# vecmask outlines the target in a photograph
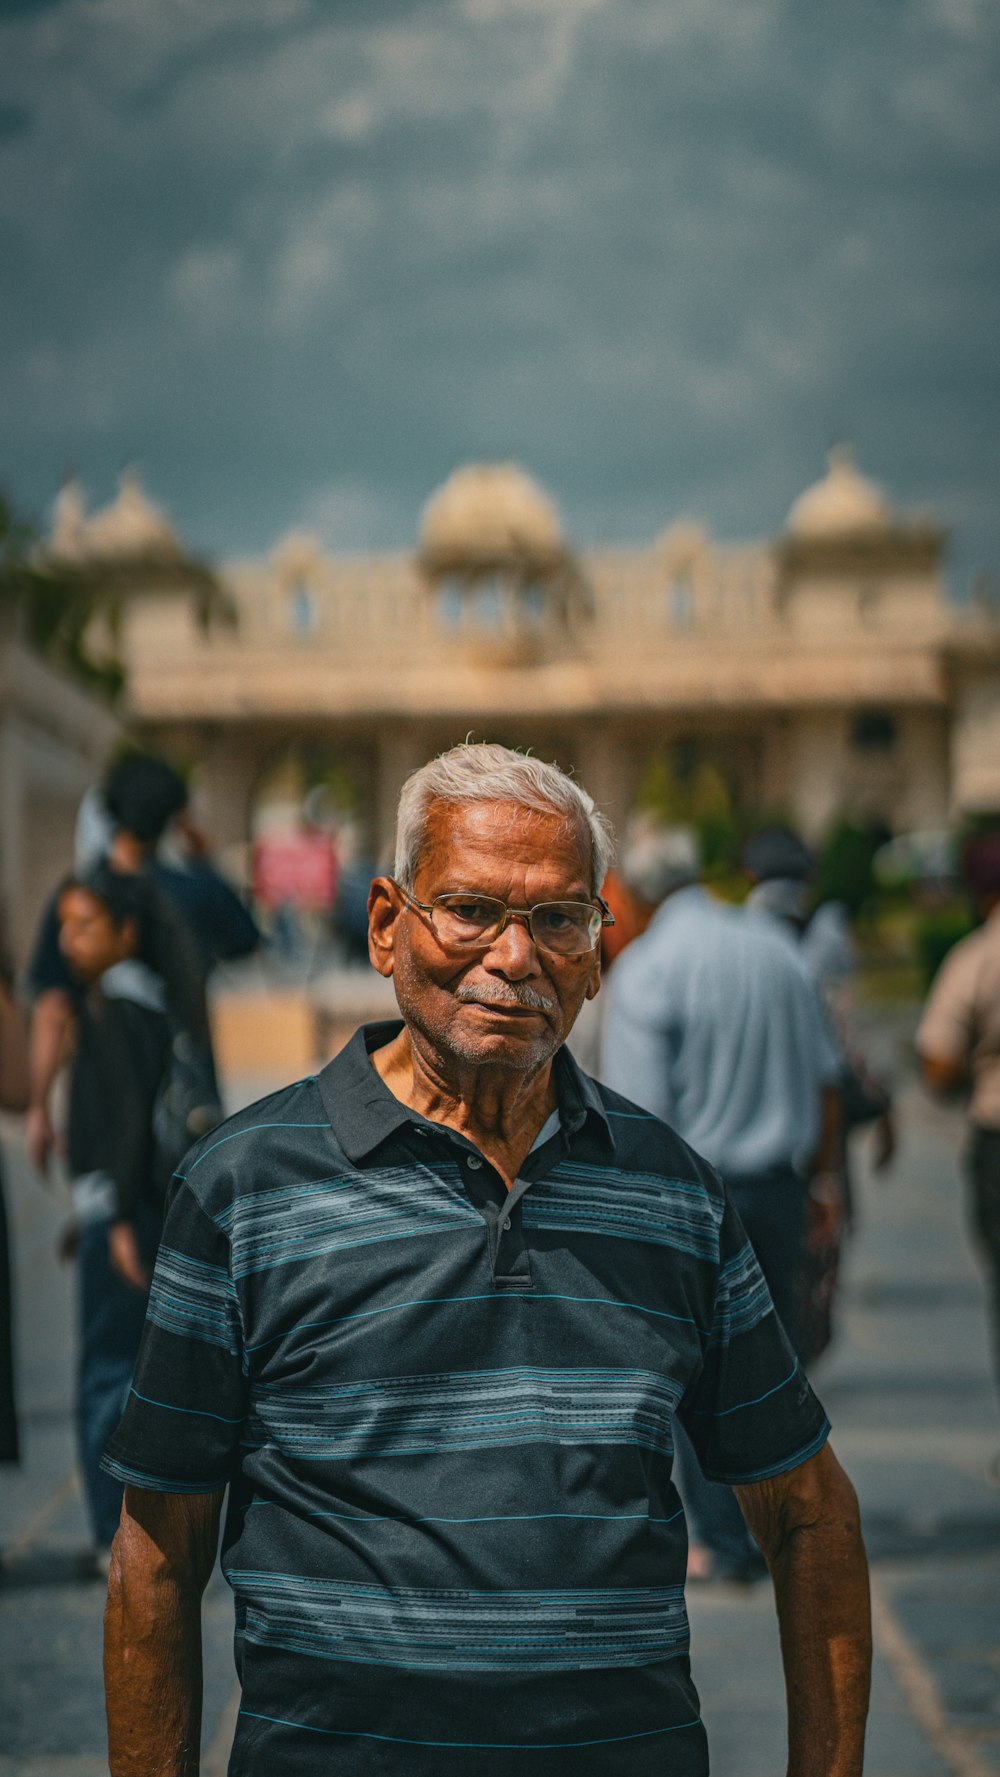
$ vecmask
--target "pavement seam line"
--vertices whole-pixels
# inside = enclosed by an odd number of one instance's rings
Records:
[[[880,1580],[873,1572],[870,1579],[873,1630],[876,1643],[885,1657],[902,1692],[910,1713],[930,1743],[943,1759],[953,1777],[995,1777],[994,1769],[986,1765],[967,1741],[964,1733],[949,1722],[936,1679],[895,1614]]]
[[[61,1508],[78,1491],[78,1480],[75,1472],[70,1472],[55,1491],[32,1516],[23,1530],[3,1554],[6,1565],[16,1560],[30,1549],[42,1534],[51,1520]]]

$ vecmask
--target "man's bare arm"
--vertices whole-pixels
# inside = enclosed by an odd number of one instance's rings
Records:
[[[27,1152],[32,1163],[43,1175],[47,1173],[51,1151],[57,1144],[49,1113],[49,1099],[54,1080],[65,1057],[74,1015],[71,996],[60,988],[49,988],[40,994],[34,1006],[30,1025],[28,1068],[29,1078],[29,1103],[26,1131]]]
[[[202,1696],[201,1599],[215,1561],[223,1492],[178,1496],[126,1486],[120,1527],[113,1545],[105,1621],[104,1662],[111,1777],[198,1777]]]
[[[735,1490],[745,1517],[768,1561],[776,1595],[788,1707],[788,1777],[861,1777],[870,1680],[871,1642],[868,1576],[856,1494],[828,1445],[816,1456],[784,1476]]]

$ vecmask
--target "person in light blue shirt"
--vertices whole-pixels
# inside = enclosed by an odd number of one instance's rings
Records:
[[[618,959],[608,979],[609,1001],[602,1032],[601,1073],[603,1080],[670,1124],[720,1171],[754,1247],[780,1317],[795,1343],[795,1298],[810,1179],[836,1169],[839,1148],[837,1088],[840,1062],[816,988],[795,951],[768,922],[717,902],[699,885],[696,844],[684,829],[645,832],[623,859],[622,871],[634,891],[659,907],[648,928]],[[756,1564],[730,1491],[704,1481],[692,1458],[682,1463],[685,1502],[693,1533],[692,1576],[710,1569],[737,1578],[750,1576]]]
[[[810,1174],[822,1144],[825,1092],[838,1082],[839,1059],[815,988],[800,960],[771,924],[714,900],[698,883],[694,838],[668,829],[640,840],[638,856],[624,861],[650,899],[657,894],[661,903],[647,931],[622,954],[609,977],[609,1000],[602,1036],[602,1077],[675,1127],[731,1181],[790,1169],[802,1180]]]

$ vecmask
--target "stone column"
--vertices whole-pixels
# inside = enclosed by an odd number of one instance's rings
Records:
[[[981,669],[963,667],[956,675],[957,684],[950,742],[950,813],[953,820],[972,812],[990,811],[1000,808],[1000,666]]]
[[[908,711],[899,722],[899,739],[900,763],[903,786],[899,803],[891,811],[890,824],[897,830],[944,827],[949,820],[949,744],[948,717],[940,708]],[[995,772],[996,806],[1000,806],[1000,769]]]
[[[376,804],[373,831],[377,860],[380,866],[391,867],[395,841],[396,810],[401,786],[410,773],[430,758],[435,750],[421,724],[406,724],[384,728],[378,739]]]
[[[813,843],[824,834],[836,814],[849,804],[848,784],[849,764],[846,741],[847,712],[841,709],[832,708],[794,714],[789,719],[786,733],[788,806],[790,817],[805,839]]]
[[[596,723],[577,730],[573,764],[580,782],[594,799],[601,811],[610,819],[620,846],[635,791],[637,772],[634,746],[627,735],[609,724]]]
[[[251,799],[262,761],[272,743],[252,728],[212,728],[201,735],[198,743],[195,788],[197,800],[213,842],[221,848],[242,844],[250,838]]]

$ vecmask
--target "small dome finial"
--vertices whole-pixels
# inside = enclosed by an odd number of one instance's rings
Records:
[[[882,490],[858,472],[850,445],[840,441],[829,452],[827,474],[804,491],[793,504],[786,521],[785,531],[797,538],[826,538],[889,530],[893,521],[892,510]]]

